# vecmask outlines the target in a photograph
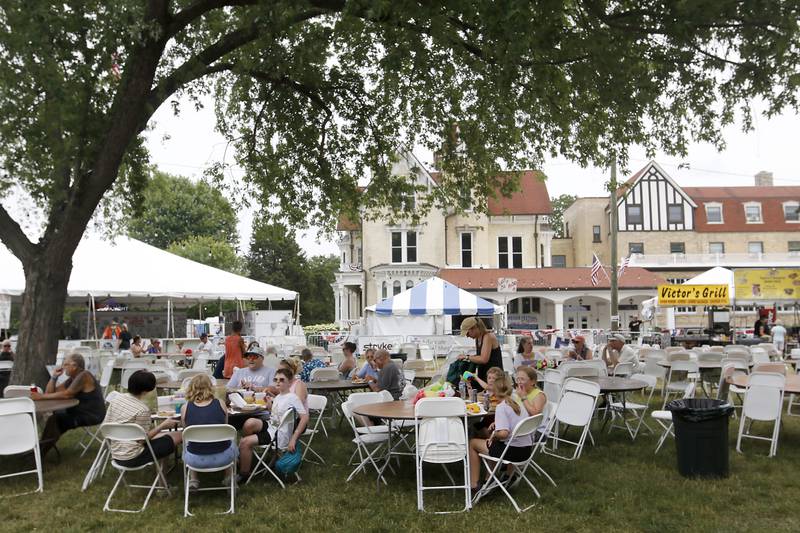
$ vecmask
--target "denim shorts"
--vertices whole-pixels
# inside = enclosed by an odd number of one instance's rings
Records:
[[[197,469],[218,468],[235,461],[238,456],[238,448],[232,441],[229,448],[221,452],[210,454],[196,454],[192,453],[187,450],[183,452],[183,460],[187,465]]]

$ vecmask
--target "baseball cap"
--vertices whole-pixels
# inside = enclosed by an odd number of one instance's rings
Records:
[[[249,355],[255,355],[264,358],[264,353],[262,349],[258,346],[253,346],[253,347],[246,351],[244,354],[245,357]]]
[[[608,340],[615,340],[620,342],[625,343],[626,341],[624,336],[620,334],[611,334],[613,335],[609,335]]]
[[[465,335],[470,329],[478,324],[478,319],[475,317],[468,317],[462,321],[460,328],[462,335]]]
[[[585,337],[580,335],[573,337],[573,339],[574,341],[583,342],[585,343]]]

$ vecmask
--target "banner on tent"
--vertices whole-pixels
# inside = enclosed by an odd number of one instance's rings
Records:
[[[408,342],[433,347],[435,354],[447,354],[450,350],[454,343],[452,336],[444,335],[408,335],[406,338]]]
[[[0,329],[10,329],[11,302],[11,297],[8,295],[0,295]]]
[[[663,307],[676,306],[709,305],[718,305],[725,306],[730,304],[729,285],[658,285],[658,304]]]
[[[736,269],[734,275],[735,288],[737,300],[763,300],[767,301],[800,299],[800,269]]]
[[[358,339],[358,353],[363,354],[366,350],[371,348],[376,350],[383,349],[395,354],[400,349],[400,345],[404,342],[404,337],[400,335],[395,336],[360,336]]]

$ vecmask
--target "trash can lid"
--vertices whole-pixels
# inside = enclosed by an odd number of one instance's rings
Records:
[[[702,421],[730,415],[734,409],[732,405],[726,401],[706,398],[700,398],[692,399],[688,398],[672,400],[666,405],[666,409],[672,412],[673,416],[677,415],[686,420],[694,422],[698,422]]]

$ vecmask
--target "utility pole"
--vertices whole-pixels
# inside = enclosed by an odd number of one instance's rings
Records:
[[[617,178],[616,155],[614,154],[611,164],[611,176],[609,184],[610,194],[610,210],[611,214],[610,229],[610,271],[611,309],[610,313],[611,317],[611,330],[616,331],[620,330],[618,300],[617,250],[618,215],[617,204]]]

